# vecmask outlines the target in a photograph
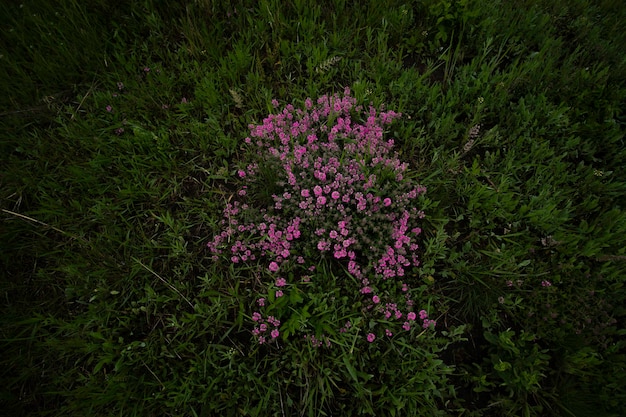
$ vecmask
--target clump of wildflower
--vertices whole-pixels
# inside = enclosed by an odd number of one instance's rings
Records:
[[[301,268],[302,284],[307,284],[316,277],[307,273],[322,259],[339,266],[355,279],[344,281],[358,283],[348,289],[361,296],[373,318],[397,323],[395,328],[409,330],[416,319],[408,285],[403,279],[411,269],[419,266],[418,251],[423,211],[418,208],[418,198],[426,192],[426,188],[407,179],[408,164],[401,162],[393,149],[394,141],[383,139],[384,128],[402,115],[392,111],[380,112],[371,107],[358,106],[347,88],[343,95],[323,96],[315,103],[308,98],[303,109],[297,109],[291,104],[264,119],[261,124],[249,126],[250,134],[244,141],[257,153],[260,162],[238,167],[237,176],[244,184],[225,208],[221,231],[207,245],[215,257],[222,255],[233,263],[248,262],[260,263],[265,270],[266,285],[279,287],[274,297],[281,297],[289,291],[284,278],[276,277]],[[270,204],[262,204],[254,196],[265,191],[272,189]],[[424,328],[435,324],[420,312]],[[259,326],[254,336],[267,337]],[[365,338],[371,343],[377,336],[370,332]],[[268,170],[273,171],[268,185]],[[384,334],[394,334],[388,327]],[[273,100],[272,104],[276,109],[279,103]]]
[[[309,341],[310,342],[312,347],[317,348],[324,346],[328,348],[331,347],[332,344],[330,340],[327,336],[323,335],[319,336],[321,337],[317,337],[314,335],[304,335],[304,339]]]
[[[281,323],[279,320],[272,316],[269,316],[265,319],[262,314],[257,311],[252,314],[252,319],[255,323],[255,326],[251,333],[258,339],[259,344],[263,344],[269,341],[273,341],[279,337],[280,333],[278,329]]]

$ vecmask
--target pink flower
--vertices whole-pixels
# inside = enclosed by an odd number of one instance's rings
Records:
[[[331,197],[335,200],[339,199],[340,197],[340,193],[337,191],[333,191],[331,195]]]
[[[281,277],[276,280],[275,285],[278,287],[282,287],[286,285],[286,279]]]
[[[326,197],[322,196],[319,196],[317,199],[317,204],[320,205],[324,205],[326,202]]]
[[[372,298],[373,303],[377,304],[380,303],[380,298],[376,295],[375,294]]]
[[[275,329],[274,328],[271,332],[271,335],[272,339],[276,339],[279,335],[279,330]]]
[[[403,327],[403,329],[407,331],[410,330],[411,327],[410,326],[409,322],[405,322],[402,327]]]
[[[112,112],[113,109],[111,105],[107,105],[106,108],[107,112]]]
[[[265,300],[264,298],[260,298],[257,300],[257,304],[262,307],[263,306],[265,305]]]
[[[277,263],[272,261],[269,265],[269,270],[273,272],[274,272],[278,271],[279,267]]]
[[[252,315],[252,320],[256,322],[260,321],[262,318],[261,314],[258,312],[254,312]]]
[[[428,314],[425,310],[421,310],[419,313],[419,315],[420,319],[424,320],[424,319],[428,318]]]
[[[416,314],[413,312],[409,312],[407,315],[407,319],[410,321],[414,321],[416,318]]]
[[[323,251],[330,249],[330,243],[322,240],[323,241],[319,241],[317,245],[318,250]]]
[[[305,198],[310,196],[310,191],[308,189],[304,189],[302,190],[301,191],[301,196]]]
[[[376,338],[375,334],[371,333],[370,332],[367,336],[367,341],[370,343],[372,343],[375,339]]]
[[[389,198],[385,198],[383,201],[384,206],[387,207],[391,205],[392,203],[391,199]]]
[[[314,192],[315,196],[321,196],[323,192],[322,188],[318,185],[317,184],[314,188]]]
[[[282,290],[277,290],[275,294],[276,298],[279,298],[283,296],[284,294]]]
[[[372,289],[368,286],[367,286],[363,288],[359,291],[363,294],[367,294],[372,292]]]
[[[386,336],[391,337],[393,336],[393,334],[389,329],[385,329],[385,332]]]
[[[542,286],[544,287],[548,287],[552,286],[551,282],[546,280],[543,280],[541,283]]]
[[[238,170],[238,172],[237,172],[239,177],[242,178],[244,178],[246,176],[246,172],[242,170]]]
[[[434,320],[425,319],[423,323],[423,328],[428,328],[431,324],[434,328],[436,325],[436,321]]]

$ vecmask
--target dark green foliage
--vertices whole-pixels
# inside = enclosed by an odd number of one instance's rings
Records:
[[[74,416],[353,415],[459,415],[618,416],[626,414],[624,320],[626,261],[626,153],[625,149],[626,65],[624,58],[626,7],[619,1],[368,1],[222,1],[148,2],[3,2],[0,39],[0,296],[0,409],[8,415]],[[431,340],[428,351],[418,340],[398,339],[385,345],[314,349],[305,342],[270,347],[253,345],[247,312],[253,302],[254,268],[246,274],[211,259],[204,246],[220,227],[223,206],[232,198],[237,167],[244,163],[241,147],[249,123],[259,123],[272,109],[272,98],[285,104],[340,91],[348,85],[359,102],[404,113],[402,119],[390,127],[402,160],[411,163],[411,176],[427,187],[422,265],[411,276],[441,313],[437,328],[449,335]],[[352,314],[353,301],[336,304],[329,298],[308,300],[319,313],[319,327]],[[261,202],[271,196],[272,170],[254,191]]]

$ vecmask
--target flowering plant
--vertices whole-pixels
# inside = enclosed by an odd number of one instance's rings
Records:
[[[261,265],[257,272],[253,335],[260,344],[301,332],[315,346],[330,345],[330,335],[336,330],[342,333],[363,331],[360,335],[369,342],[417,327],[426,329],[436,326],[426,309],[416,306],[410,286],[410,271],[419,265],[418,255],[421,220],[425,214],[418,208],[419,198],[427,190],[407,177],[408,164],[401,162],[393,148],[394,140],[383,140],[384,128],[401,115],[392,111],[378,111],[372,106],[367,109],[358,105],[347,87],[343,95],[323,96],[314,103],[308,98],[301,110],[289,104],[281,111],[264,119],[262,124],[249,126],[250,134],[245,141],[258,157],[257,161],[240,167],[236,173],[242,183],[236,194],[226,205],[221,231],[207,244],[215,258],[224,257],[234,264],[253,263]],[[309,310],[313,298],[335,293],[338,286],[340,291],[329,302],[352,302],[360,307],[361,317],[332,324]]]

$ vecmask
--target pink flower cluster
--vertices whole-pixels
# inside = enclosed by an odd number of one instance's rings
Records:
[[[252,315],[252,319],[256,324],[252,332],[253,335],[258,338],[259,344],[263,344],[268,341],[273,340],[279,337],[280,333],[278,329],[281,323],[279,320],[272,316],[265,318],[258,312],[254,312]]]
[[[214,256],[226,256],[232,262],[262,262],[282,296],[286,279],[275,277],[304,264],[312,265],[324,258],[342,265],[361,285],[355,289],[369,300],[371,310],[379,313],[382,320],[398,320],[406,330],[410,325],[413,305],[407,284],[401,282],[404,301],[404,307],[398,306],[393,294],[384,289],[386,281],[405,277],[409,269],[419,266],[417,252],[419,248],[420,222],[425,214],[416,207],[418,197],[426,192],[425,188],[405,178],[408,164],[401,162],[392,150],[394,141],[383,139],[384,127],[401,116],[393,111],[379,112],[374,108],[365,109],[359,106],[346,87],[344,95],[324,96],[318,99],[316,105],[308,98],[303,109],[297,109],[291,104],[276,114],[271,114],[258,125],[249,125],[250,135],[244,140],[258,151],[259,163],[240,167],[236,176],[244,183],[233,202],[226,205],[222,222],[223,230],[207,244]],[[280,192],[272,194],[273,206],[257,207],[249,192],[263,175],[263,163],[278,167],[276,177]],[[262,336],[260,325],[255,336]]]
[[[322,335],[318,338],[314,335],[304,335],[304,339],[309,341],[314,348],[319,348],[323,346],[326,346],[327,348],[331,347],[331,343],[330,339],[326,336]]]

